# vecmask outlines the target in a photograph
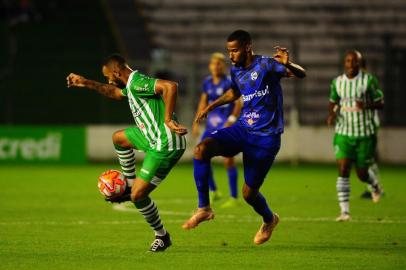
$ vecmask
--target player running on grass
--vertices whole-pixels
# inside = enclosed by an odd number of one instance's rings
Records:
[[[224,53],[214,53],[211,57],[209,65],[209,70],[211,75],[206,78],[203,83],[203,91],[201,95],[197,111],[196,116],[209,104],[213,102],[231,88],[231,80],[226,74],[226,66]],[[201,140],[205,139],[213,131],[221,128],[230,126],[235,123],[240,114],[241,106],[240,100],[238,100],[233,103],[226,104],[213,110],[207,115],[206,128]],[[237,184],[238,174],[233,157],[224,159],[224,166],[226,167],[229,180],[229,185],[231,198],[221,205],[222,208],[237,206],[238,191]],[[210,165],[209,172],[209,180],[210,198],[211,202],[220,199],[221,196],[218,190],[213,175],[212,168]],[[193,136],[198,137],[200,132],[199,123],[195,122],[193,124]]]
[[[200,121],[213,109],[224,104],[230,103],[242,97],[243,103],[241,115],[237,123],[230,127],[214,131],[195,148],[194,161],[194,173],[198,194],[198,208],[191,218],[182,225],[184,229],[195,228],[200,223],[214,218],[214,213],[210,206],[208,186],[208,175],[210,164],[210,159],[215,156],[231,157],[242,151],[245,183],[243,187],[243,197],[263,219],[263,223],[254,238],[254,244],[262,244],[270,238],[273,230],[279,221],[278,215],[272,212],[263,196],[259,191],[280,147],[280,142],[284,127],[283,120],[283,106],[282,89],[280,83],[281,78],[291,76],[305,78],[305,69],[289,61],[288,51],[284,48],[277,47],[273,58],[253,54],[251,38],[248,32],[242,30],[238,30],[229,35],[227,41],[227,49],[231,60],[234,66],[231,70],[232,87],[221,97],[209,105],[197,116],[196,121]]]
[[[374,162],[370,165],[368,169],[369,173],[375,175],[376,178],[379,182],[379,175],[378,158],[377,151],[375,151],[374,160]],[[359,62],[360,70],[365,73],[368,73],[366,63],[366,61],[363,55],[359,51],[355,51],[357,55],[357,58]],[[378,145],[378,133],[380,125],[380,121],[378,112],[379,110],[378,109],[374,109],[374,118],[376,130],[376,134],[375,135],[377,143]],[[367,184],[367,189],[361,194],[361,198],[372,199],[372,194],[373,188],[371,185]],[[369,73],[372,77],[372,81],[373,79],[377,85],[379,85],[378,78],[373,75]],[[375,149],[377,146],[376,144]],[[383,190],[382,193],[383,195]]]
[[[151,245],[150,251],[155,252],[163,251],[171,245],[170,235],[165,229],[161,221],[156,204],[151,199],[149,195],[164,179],[180,158],[185,151],[186,143],[184,136],[187,132],[186,128],[176,122],[174,111],[177,97],[177,84],[174,82],[152,78],[131,69],[127,64],[124,58],[118,55],[114,55],[109,57],[103,66],[102,71],[109,84],[100,83],[72,73],[67,78],[68,87],[85,87],[96,91],[110,98],[119,100],[127,97],[136,125],[123,130],[116,131],[113,135],[113,141],[123,173],[126,176],[129,188],[123,196],[116,198],[111,202],[121,202],[131,200],[155,232],[155,239]],[[133,149],[146,153],[139,175],[135,176],[135,158]]]
[[[380,198],[382,191],[377,178],[374,174],[368,172],[368,168],[374,162],[374,158],[376,145],[376,133],[377,129],[374,117],[374,110],[383,108],[383,94],[373,76],[360,70],[359,61],[356,51],[350,51],[346,53],[344,60],[344,67],[345,73],[334,79],[331,84],[330,92],[329,115],[327,121],[329,127],[335,123],[334,148],[339,169],[339,173],[336,186],[341,214],[337,217],[336,221],[347,221],[351,219],[349,205],[350,188],[349,179],[352,164],[355,164],[357,175],[361,181],[371,185],[372,189],[372,198],[374,202],[378,202]]]

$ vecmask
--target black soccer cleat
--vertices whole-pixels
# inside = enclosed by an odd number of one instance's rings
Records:
[[[372,199],[372,196],[370,191],[369,190],[365,190],[360,196],[360,198],[365,199]]]
[[[121,196],[109,198],[105,198],[105,201],[112,203],[121,203],[132,200],[131,199],[131,188],[127,186],[127,187],[124,192]]]
[[[152,243],[149,250],[151,252],[162,252],[166,250],[172,244],[169,233],[167,233],[163,236],[156,236],[155,240]]]

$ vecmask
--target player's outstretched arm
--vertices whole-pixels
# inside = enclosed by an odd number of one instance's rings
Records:
[[[240,114],[242,107],[242,101],[240,98],[236,100],[235,99],[234,106],[232,113],[229,116],[226,123],[225,122],[224,127],[228,127],[235,123],[240,115]]]
[[[157,79],[155,86],[155,93],[161,95],[164,101],[165,105],[165,123],[171,130],[180,135],[183,135],[187,133],[187,129],[172,119],[172,118],[176,104],[178,84],[171,81]]]
[[[288,75],[290,76],[294,76],[298,78],[305,78],[306,76],[306,72],[304,68],[299,65],[289,61],[289,53],[287,49],[278,46],[274,47],[276,51],[274,55],[274,59],[280,63],[284,65],[285,65],[288,70]]]
[[[208,104],[208,97],[206,93],[202,93],[200,97],[199,103],[198,104],[198,108],[195,115],[195,119],[199,114]],[[192,125],[192,135],[197,138],[199,135],[199,123],[198,123],[194,121]]]
[[[121,89],[113,85],[100,83],[99,82],[87,79],[85,77],[72,73],[67,77],[67,86],[68,88],[73,87],[78,87],[92,89],[90,90],[95,90],[100,93],[110,98],[114,99],[119,100],[123,98],[122,94]]]
[[[201,111],[198,113],[195,119],[195,122],[199,122],[207,117],[207,114],[215,108],[225,104],[233,102],[238,99],[241,95],[239,91],[232,88],[230,88],[230,89],[223,94],[223,95],[207,106]]]

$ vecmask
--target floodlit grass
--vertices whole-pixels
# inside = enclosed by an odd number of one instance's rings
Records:
[[[220,166],[215,166],[215,176],[225,199],[214,204],[216,219],[202,224],[194,231],[183,231],[180,226],[196,206],[196,193],[194,185],[192,166],[188,164],[179,164],[164,182],[151,196],[158,204],[164,224],[172,236],[173,244],[164,254],[153,254],[146,252],[153,239],[153,233],[140,215],[130,206],[123,205],[121,211],[114,209],[111,204],[105,202],[97,190],[97,176],[104,170],[118,166],[102,164],[82,166],[0,166],[0,181],[2,189],[0,200],[0,269],[206,269],[401,269],[406,268],[406,169],[399,167],[381,167],[381,175],[386,194],[380,203],[376,204],[359,197],[365,186],[352,176],[351,210],[354,221],[346,223],[337,223],[333,220],[338,214],[335,188],[336,170],[333,166],[302,165],[297,167],[276,164],[268,176],[262,190],[273,210],[281,215],[281,220],[270,242],[257,247],[251,242],[262,220],[241,200],[240,207],[228,209],[218,207],[226,199],[228,192],[225,170]],[[239,185],[243,182],[240,170]]]

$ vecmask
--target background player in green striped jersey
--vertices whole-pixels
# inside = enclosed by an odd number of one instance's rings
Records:
[[[327,121],[328,125],[335,123],[334,147],[339,168],[339,176],[337,180],[337,191],[341,214],[337,217],[337,221],[345,221],[350,220],[349,201],[350,192],[349,177],[352,164],[355,164],[357,175],[360,180],[372,186],[372,197],[374,202],[378,202],[381,194],[381,189],[378,181],[374,174],[368,172],[369,166],[373,163],[376,145],[376,123],[374,119],[374,110],[383,108],[383,94],[379,87],[376,80],[371,75],[360,70],[359,62],[356,51],[350,51],[345,54],[344,63],[344,67],[345,73],[339,76],[332,81],[330,89],[330,94],[329,115]]]
[[[107,78],[108,84],[100,83],[72,73],[67,78],[68,87],[85,87],[96,91],[110,98],[119,100],[127,96],[136,125],[123,130],[116,131],[113,135],[113,141],[123,173],[126,176],[129,188],[123,196],[115,199],[111,202],[120,202],[131,200],[155,232],[156,237],[150,248],[151,252],[163,251],[172,244],[168,233],[165,229],[161,221],[156,204],[150,199],[149,195],[163,180],[185,151],[186,143],[184,136],[187,132],[186,128],[177,123],[174,113],[177,95],[177,86],[175,82],[151,78],[137,71],[133,71],[127,64],[124,58],[118,55],[112,55],[107,59],[102,68],[103,75]],[[135,158],[133,148],[146,153],[144,161],[140,170],[140,174],[136,177],[135,172]]]
[[[377,151],[375,153],[374,163],[369,166],[369,173],[373,174],[377,177],[376,178],[380,180],[379,177],[378,156]],[[354,51],[356,52],[359,63],[360,69],[361,71],[367,73],[367,69],[366,60],[360,51]],[[380,125],[380,121],[378,111],[378,109],[374,109],[374,116],[376,131],[376,136],[378,142],[378,133]],[[367,185],[367,187],[365,191],[361,194],[361,198],[370,199],[372,198],[372,193],[373,187],[372,189],[371,185]],[[377,81],[375,82],[379,85],[378,80],[375,76],[370,73],[369,74],[374,78],[372,79]]]

